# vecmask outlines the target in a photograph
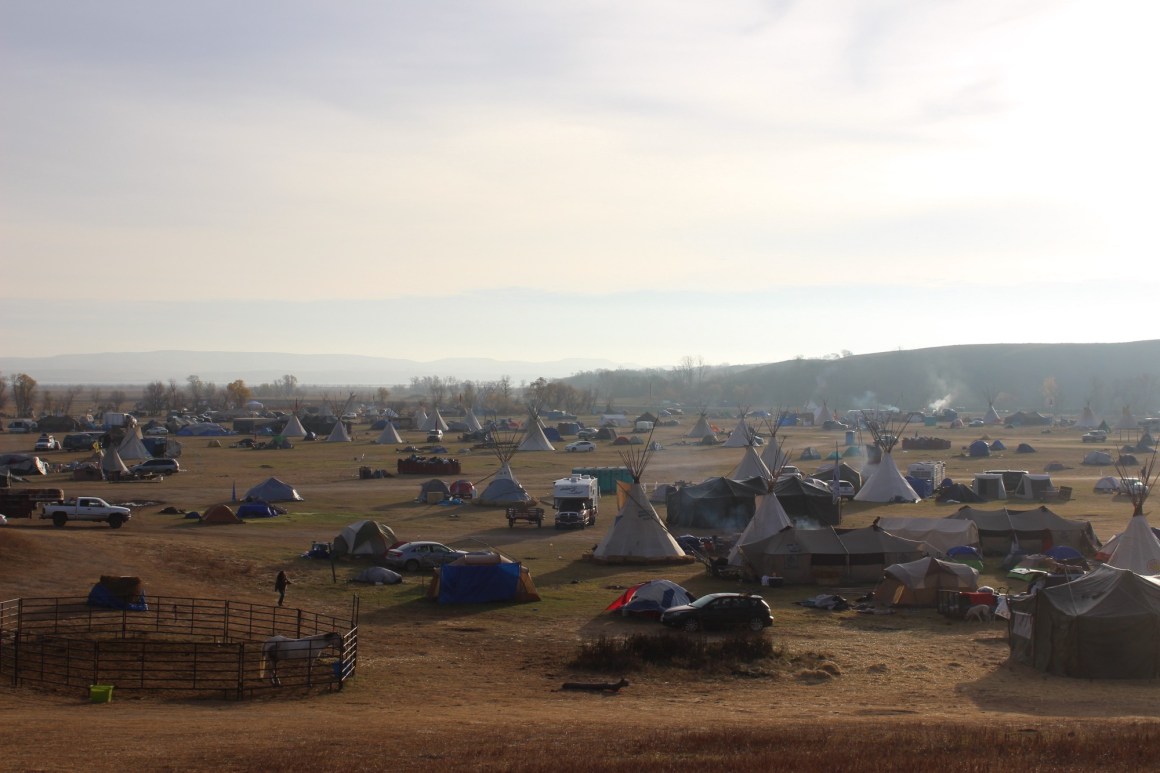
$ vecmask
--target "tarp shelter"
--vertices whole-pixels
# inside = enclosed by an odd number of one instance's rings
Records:
[[[756,508],[756,498],[767,493],[769,484],[765,478],[757,477],[744,480],[720,477],[709,479],[701,483],[677,488],[666,497],[667,518],[665,523],[670,527],[674,526],[732,532],[741,532],[751,520]]]
[[[1151,679],[1160,676],[1160,581],[1122,569],[1103,566],[1073,581],[1012,600],[1008,631],[1011,654],[1016,661],[1033,666],[1038,670],[1062,676],[1103,679]]]
[[[829,489],[796,476],[784,476],[774,484],[774,492],[788,517],[792,520],[806,519],[822,525],[837,526],[841,521],[840,503],[834,501],[833,493]]]
[[[937,606],[939,590],[973,591],[977,589],[979,573],[976,569],[963,564],[945,561],[930,557],[925,557],[910,562],[895,564],[887,567],[881,580],[872,593],[877,604],[892,606],[925,607]]]
[[[271,477],[248,490],[243,498],[245,500],[258,500],[268,502],[291,501],[303,501],[302,496],[290,485],[274,477]]]
[[[370,520],[360,520],[344,527],[333,540],[332,553],[336,558],[344,556],[377,558],[384,556],[389,548],[397,542],[396,535],[390,527],[383,523]]]
[[[484,603],[504,601],[539,601],[540,597],[528,569],[522,565],[493,553],[483,554],[470,554],[440,567],[435,573],[427,592],[428,598],[435,599],[441,604]]]
[[[245,523],[242,519],[238,517],[228,505],[222,504],[216,504],[207,509],[201,516],[200,523],[207,525],[224,525]]]
[[[655,579],[636,584],[626,590],[605,608],[606,612],[619,612],[624,615],[660,616],[662,612],[672,607],[690,603],[695,597],[677,583],[664,579]]]
[[[787,528],[774,535],[741,547],[743,559],[759,575],[781,576],[786,584],[811,584],[815,583],[846,584],[868,583],[879,580],[888,565],[919,559],[926,551],[921,543],[896,537],[875,526],[840,533],[831,527],[816,529]]]
[[[350,581],[355,582],[379,585],[387,585],[402,583],[402,575],[384,567],[374,566],[366,568]]]
[[[141,580],[134,576],[110,576],[102,575],[99,581],[91,588],[87,601],[89,607],[95,607],[135,611],[144,611],[148,609]]]
[[[1028,553],[1040,553],[1056,545],[1068,545],[1075,548],[1085,555],[1092,556],[1100,544],[1089,522],[1062,518],[1044,506],[1025,511],[1004,509],[990,511],[964,506],[947,518],[973,521],[979,529],[979,545],[985,555],[1007,555],[1014,544]]]
[[[985,457],[990,456],[991,449],[985,440],[980,439],[972,442],[968,447],[968,456],[974,458]]]
[[[946,555],[951,548],[958,546],[979,547],[979,533],[976,525],[973,521],[941,518],[903,517],[879,517],[875,522],[879,527],[896,536],[924,543],[940,555]]]
[[[972,489],[979,499],[985,501],[1007,499],[1007,494],[1002,475],[997,473],[976,473],[972,482]]]

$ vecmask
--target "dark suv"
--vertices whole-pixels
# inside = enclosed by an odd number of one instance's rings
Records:
[[[769,606],[761,596],[742,593],[715,593],[703,596],[688,604],[670,608],[662,613],[661,622],[666,625],[691,632],[707,629],[746,627],[755,632],[772,625],[773,620]]]
[[[97,442],[101,433],[75,433],[66,435],[63,439],[62,444],[63,451],[83,451],[90,450],[95,442]]]

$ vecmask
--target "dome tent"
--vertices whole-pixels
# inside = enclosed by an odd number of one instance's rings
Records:
[[[293,501],[303,501],[303,497],[290,485],[274,477],[270,477],[247,491],[243,499],[249,501],[258,500],[266,502]]]
[[[378,558],[384,556],[389,548],[396,543],[397,539],[392,529],[383,523],[370,520],[362,520],[346,525],[334,539],[332,553],[336,557],[346,556]]]

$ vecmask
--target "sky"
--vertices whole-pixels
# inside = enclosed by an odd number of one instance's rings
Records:
[[[358,354],[421,360],[464,356],[536,361],[579,356],[664,368],[692,356],[710,364],[735,364],[968,343],[1121,341],[1157,337],[1149,316],[1114,311],[1146,306],[1160,288],[1155,258],[1159,135],[1154,80],[1160,53],[1153,40],[1160,11],[1141,3],[1031,0],[784,2],[645,0],[252,1],[0,0],[0,356],[173,349]]]

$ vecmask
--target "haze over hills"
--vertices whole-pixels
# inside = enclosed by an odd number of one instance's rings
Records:
[[[225,384],[240,378],[250,385],[272,382],[287,374],[294,375],[302,385],[389,385],[409,383],[413,377],[436,376],[478,381],[495,381],[507,375],[515,386],[542,377],[551,379],[564,377],[581,371],[625,367],[612,361],[594,358],[568,358],[546,362],[506,361],[484,358],[449,358],[423,362],[412,360],[341,354],[297,354],[266,352],[154,351],[56,355],[47,357],[0,357],[0,376],[26,372],[41,384],[143,384],[174,379],[183,384],[188,376],[197,375],[204,381]]]

